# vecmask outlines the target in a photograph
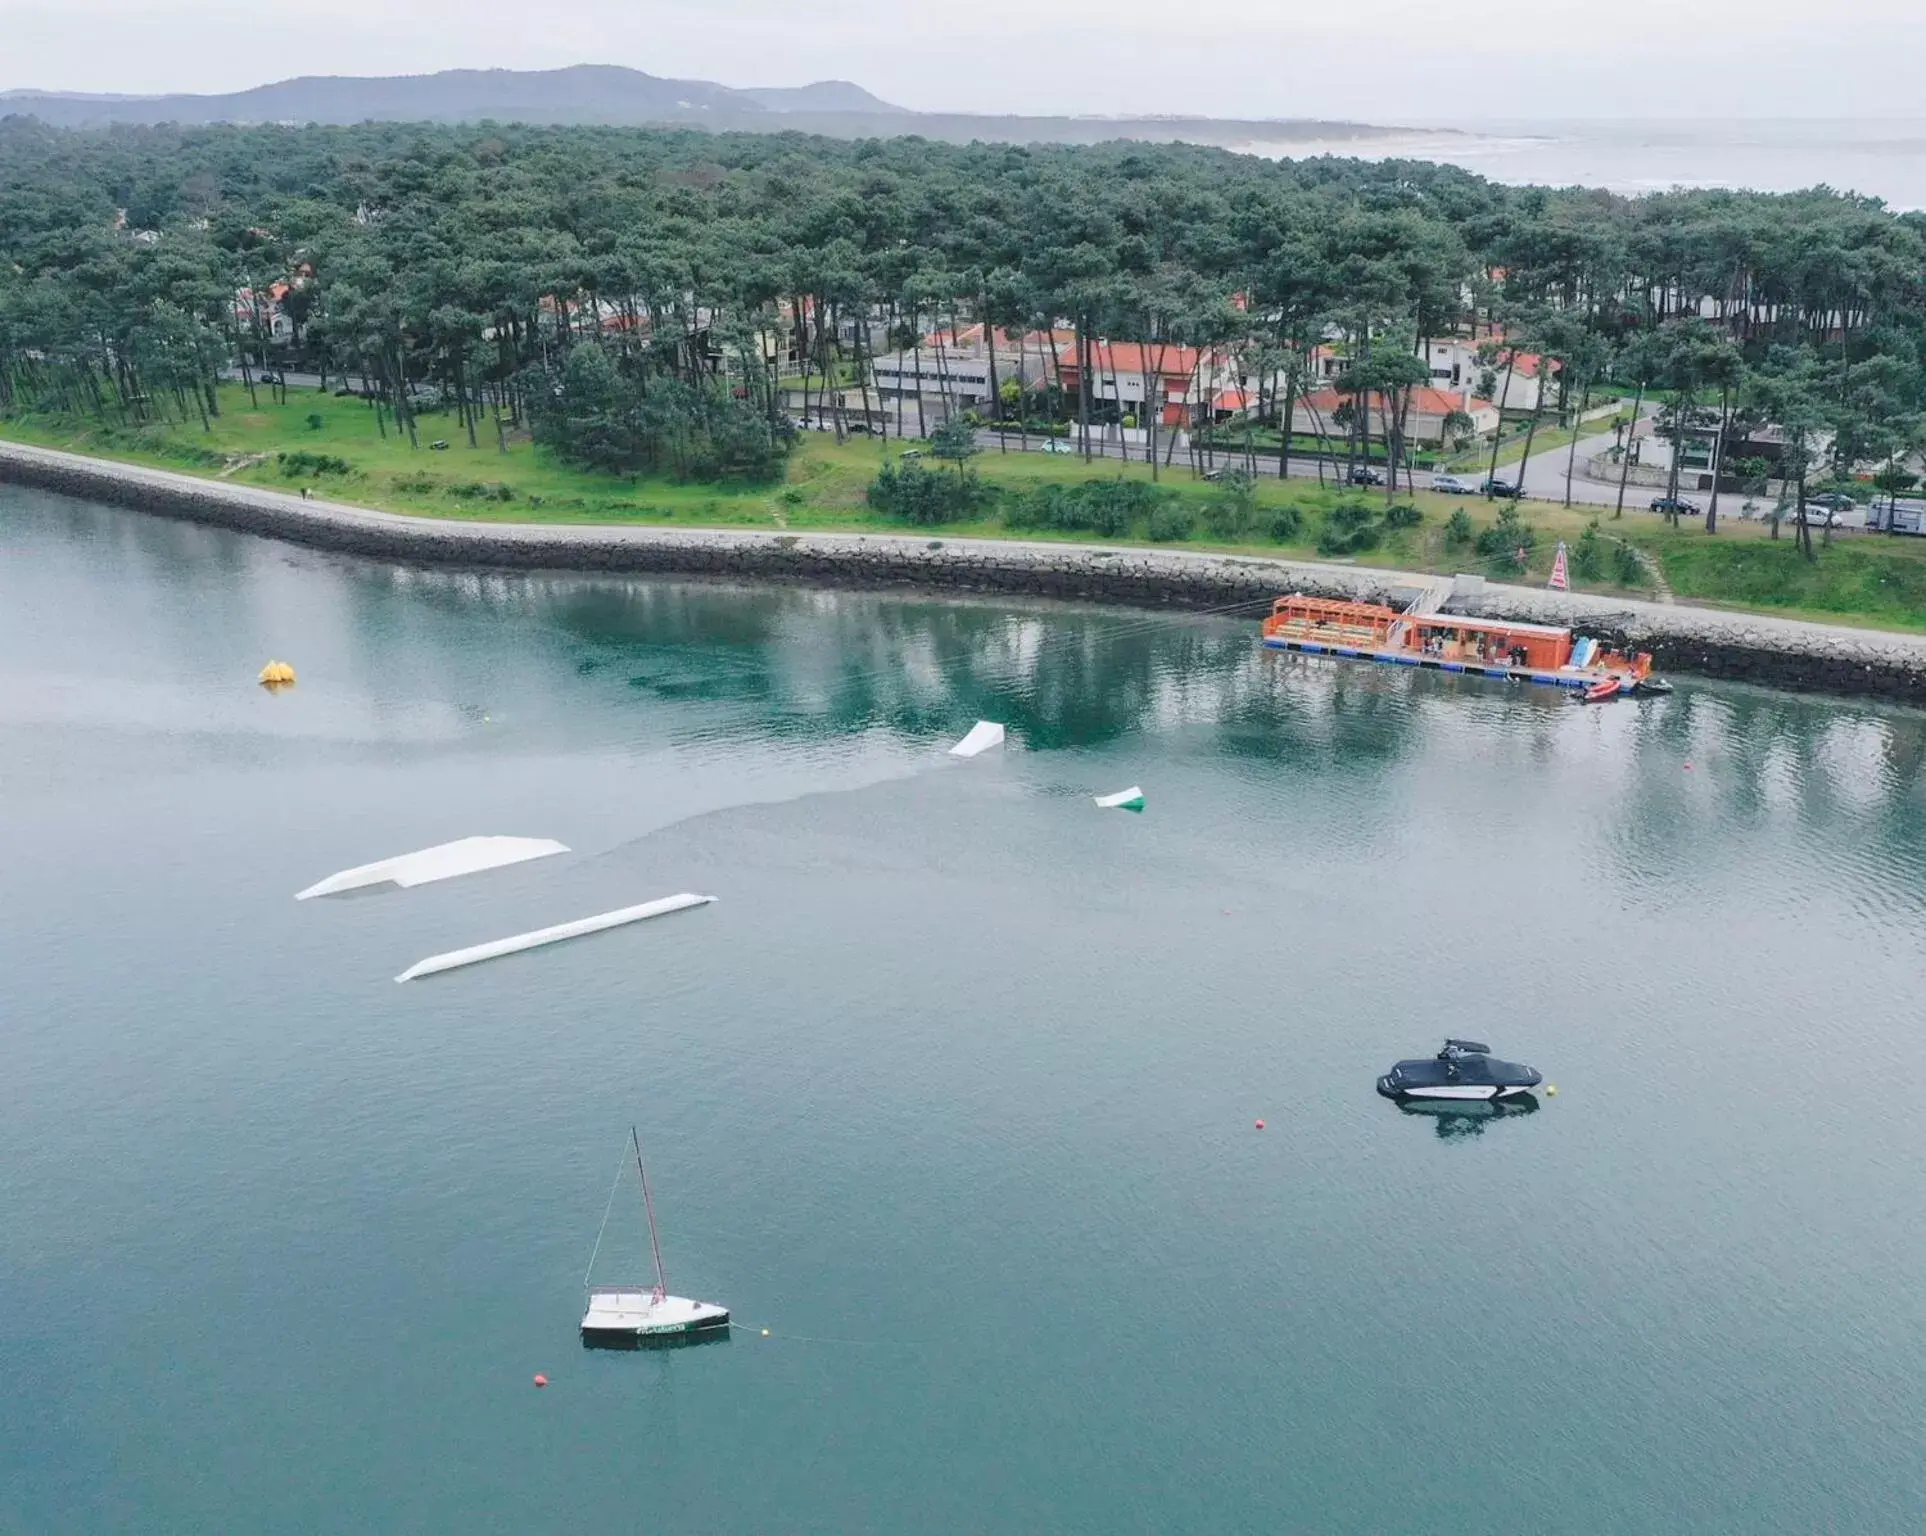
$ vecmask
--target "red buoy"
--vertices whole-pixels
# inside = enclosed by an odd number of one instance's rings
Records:
[[[537,1388],[544,1388],[548,1383],[548,1379],[544,1374],[536,1373],[533,1378],[533,1385]]]
[[[1261,1131],[1265,1129],[1265,1122],[1262,1118],[1255,1121],[1255,1129]]]

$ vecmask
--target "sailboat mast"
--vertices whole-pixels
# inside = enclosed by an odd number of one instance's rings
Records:
[[[655,1302],[661,1303],[666,1295],[666,1284],[650,1192],[636,1129],[632,1124],[631,1133],[633,1146],[641,1184],[650,1236],[656,1276],[656,1285],[653,1293]]]

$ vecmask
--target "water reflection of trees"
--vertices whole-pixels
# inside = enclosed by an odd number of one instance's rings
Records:
[[[1036,748],[1090,747],[1145,728],[1198,724],[1220,727],[1220,751],[1289,764],[1390,762],[1408,754],[1417,725],[1412,692],[1441,680],[1267,652],[1257,646],[1253,621],[984,599],[936,599],[869,593],[638,581],[556,590],[548,613],[580,650],[579,667],[624,670],[633,685],[660,697],[732,699],[771,706],[778,718],[831,730],[882,728],[917,734],[940,733],[976,717],[1000,719]]]
[[[1431,721],[1502,734],[1510,750],[1547,767],[1587,751],[1605,766],[1591,773],[1601,792],[1618,796],[1609,819],[1618,857],[1647,879],[1713,860],[1731,832],[1789,814],[1804,831],[1859,840],[1926,890],[1926,819],[1917,814],[1926,749],[1926,714],[1832,699],[1689,683],[1668,699],[1616,705],[1597,715],[1552,692],[1269,652],[1257,647],[1252,622],[1006,601],[642,581],[560,582],[549,595],[550,613],[586,655],[616,654],[641,685],[666,696],[734,698],[771,707],[780,722],[831,732],[870,728],[937,734],[975,717],[1002,719],[1036,748],[1090,747],[1142,729],[1207,724],[1216,751],[1289,769],[1377,772],[1407,759],[1437,736]]]
[[[1915,910],[1926,908],[1926,817],[1922,817],[1922,767],[1926,767],[1926,716],[1917,711],[1757,688],[1694,688],[1640,711],[1632,733],[1634,775],[1628,780],[1614,853],[1629,871],[1645,881],[1716,866],[1732,855],[1746,834],[1784,837],[1786,857],[1817,880],[1827,867],[1877,871],[1873,879],[1848,882],[1857,890],[1881,890]]]
[[[355,665],[369,674],[451,675],[480,632],[518,623],[514,661],[544,674],[611,680],[650,698],[748,706],[745,729],[822,734],[879,728],[917,735],[943,734],[979,717],[1001,719],[1035,748],[1093,747],[1143,729],[1209,726],[1212,750],[1280,770],[1378,772],[1469,733],[1548,767],[1589,754],[1588,781],[1611,801],[1613,854],[1640,877],[1660,876],[1719,859],[1735,833],[1780,826],[1879,863],[1912,891],[1926,890],[1926,713],[1742,687],[1685,684],[1669,699],[1580,711],[1545,691],[1269,652],[1255,645],[1255,621],[1032,602],[533,572],[426,570],[298,552],[261,540],[37,494],[14,509],[131,590],[161,594],[162,650],[197,653],[295,602],[307,624],[335,623]],[[503,661],[491,632],[488,665]]]
[[[742,588],[690,583],[632,582],[606,590],[557,594],[549,616],[569,632],[585,663],[627,669],[634,684],[660,696],[726,698],[760,702],[836,731],[883,727],[910,733],[941,732],[977,716],[1001,720],[1035,747],[1094,745],[1176,714],[1216,719],[1218,693],[1231,691],[1253,648],[1248,624],[1007,602],[942,600],[779,587]]]

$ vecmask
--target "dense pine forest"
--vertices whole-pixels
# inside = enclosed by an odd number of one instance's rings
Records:
[[[1698,190],[1633,199],[1584,190],[1513,189],[1428,162],[1278,162],[1182,145],[975,146],[627,129],[421,126],[137,128],[82,134],[12,117],[0,122],[0,413],[91,413],[113,422],[192,421],[220,408],[214,381],[225,369],[303,366],[366,393],[385,431],[411,437],[424,399],[450,411],[471,442],[527,425],[584,464],[697,478],[774,473],[793,433],[779,389],[828,381],[866,391],[872,354],[963,323],[1204,347],[1235,353],[1264,384],[1245,409],[1287,452],[1319,349],[1342,353],[1341,389],[1397,456],[1401,399],[1425,379],[1428,339],[1484,334],[1553,360],[1557,379],[1535,410],[1560,418],[1606,388],[1662,400],[1677,431],[1769,425],[1784,443],[1780,472],[1801,488],[1857,474],[1904,485],[1926,406],[1926,218],[1823,189],[1781,196]],[[1054,408],[1073,421],[1091,412],[1087,371]]]

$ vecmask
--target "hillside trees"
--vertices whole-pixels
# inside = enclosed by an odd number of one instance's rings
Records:
[[[1275,428],[1282,470],[1299,436],[1346,431],[1353,460],[1379,440],[1394,465],[1409,465],[1407,405],[1433,338],[1510,327],[1495,357],[1526,345],[1558,361],[1556,410],[1564,417],[1602,390],[1677,395],[1679,431],[1721,431],[1780,398],[1815,412],[1809,456],[1833,474],[1897,470],[1906,421],[1926,411],[1926,219],[1823,190],[1780,196],[1704,190],[1629,200],[1600,192],[1501,187],[1451,167],[1399,162],[1275,162],[1184,145],[952,146],[911,139],[856,142],[672,130],[375,124],[336,128],[156,128],[70,134],[0,118],[0,410],[75,411],[120,423],[215,410],[215,376],[307,367],[360,394],[381,428],[417,442],[416,410],[445,404],[471,444],[525,422],[561,451],[680,474],[764,473],[787,439],[785,393],[801,392],[810,418],[850,431],[853,410],[893,431],[874,397],[873,355],[885,335],[922,357],[941,418],[957,414],[957,329],[1068,330],[1069,346],[1030,361],[1018,413],[1052,407],[1075,423],[1080,451],[1139,385],[1102,370],[1101,339],[1143,343],[1142,455],[1162,472],[1178,446],[1153,380],[1172,356],[1198,359],[1181,416],[1206,425],[1223,373],[1257,380],[1243,413],[1245,467],[1254,464],[1253,417]],[[1308,407],[1339,356],[1352,402],[1341,425]],[[1004,414],[1005,357],[990,352],[989,415]],[[1206,374],[1213,351],[1243,364]]]

